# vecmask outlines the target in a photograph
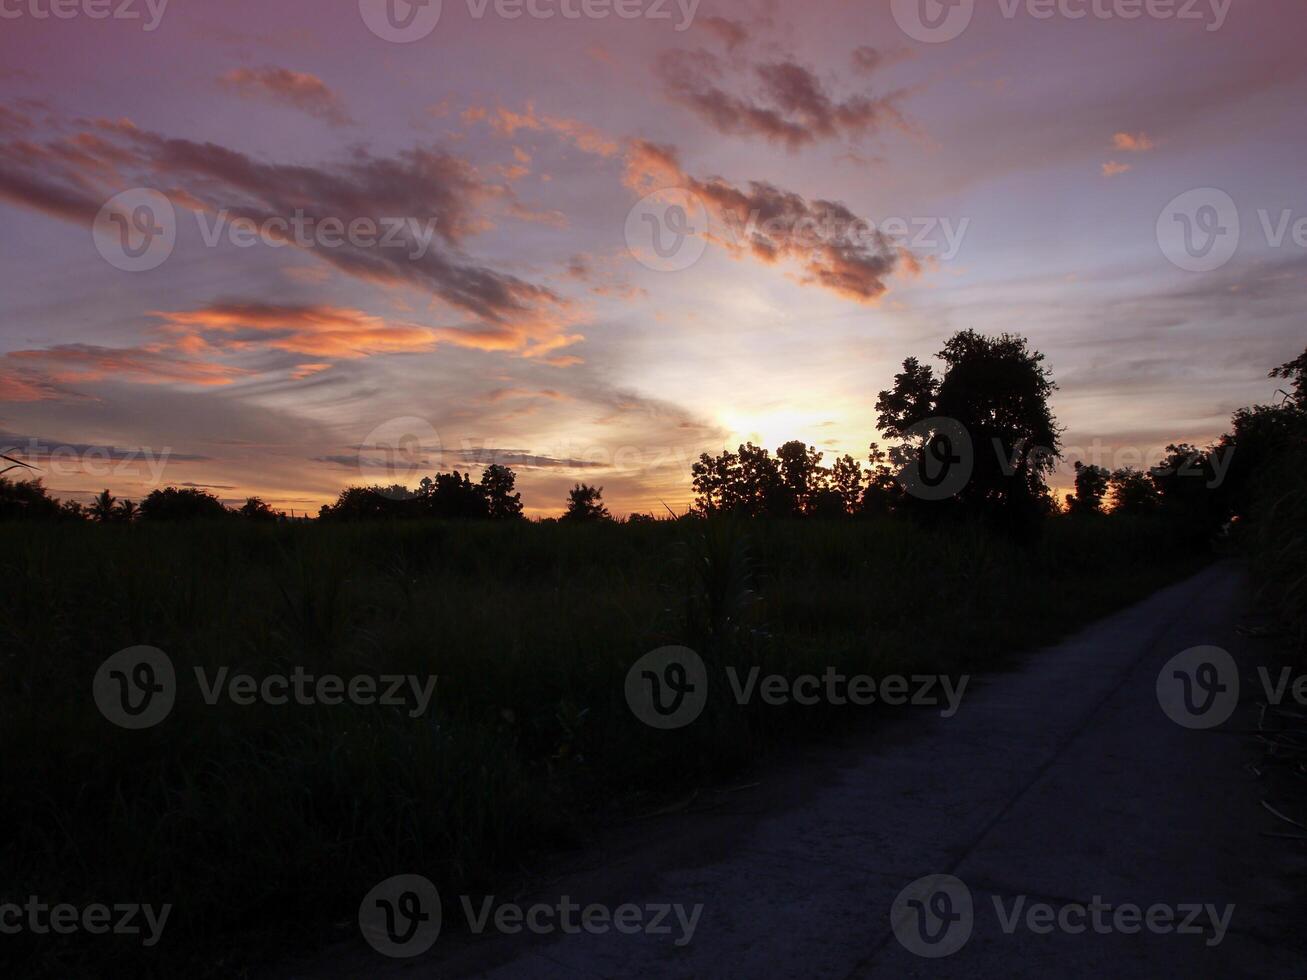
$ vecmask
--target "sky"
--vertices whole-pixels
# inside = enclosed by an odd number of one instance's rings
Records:
[[[104,488],[136,500],[158,485],[203,486],[230,503],[255,494],[280,509],[314,513],[347,485],[409,483],[430,471],[511,465],[529,515],[558,514],[573,483],[599,484],[613,513],[682,511],[691,503],[690,464],[702,453],[801,438],[826,453],[864,459],[877,436],[875,402],[905,357],[933,358],[953,331],[1017,332],[1045,355],[1067,459],[1053,482],[1066,486],[1072,460],[1147,467],[1169,442],[1211,442],[1237,407],[1274,398],[1266,373],[1306,347],[1307,187],[1304,183],[1307,9],[1299,0],[811,0],[802,4],[708,0],[225,0],[0,0],[0,447],[34,463],[56,496],[85,499]]]

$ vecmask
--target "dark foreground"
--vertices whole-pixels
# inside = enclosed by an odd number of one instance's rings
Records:
[[[1204,571],[1029,657],[1018,670],[987,679],[953,718],[914,718],[850,740],[840,751],[811,752],[747,789],[704,794],[682,812],[610,837],[584,861],[591,870],[557,876],[512,901],[556,905],[563,894],[578,904],[701,907],[690,942],[674,914],[669,933],[542,935],[442,937],[425,960],[387,970],[377,956],[306,964],[297,976],[682,977],[1296,977],[1302,975],[1301,896],[1307,852],[1270,834],[1287,828],[1258,805],[1263,788],[1245,767],[1258,761],[1255,665],[1266,658],[1265,641],[1249,640],[1234,629],[1249,613],[1242,575],[1224,564]],[[1166,662],[1189,647],[1215,644],[1233,652],[1243,670],[1244,694],[1230,721],[1207,732],[1179,726],[1160,707],[1156,684]],[[933,889],[949,889],[955,915],[969,897],[972,913],[941,930],[942,942],[925,942],[901,896],[910,883],[931,875],[950,875],[964,887],[937,881],[905,896],[930,903]]]

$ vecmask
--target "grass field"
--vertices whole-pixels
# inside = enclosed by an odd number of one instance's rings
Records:
[[[428,875],[444,893],[480,893],[534,852],[584,841],[588,828],[748,768],[779,742],[874,718],[877,708],[775,707],[714,699],[698,722],[677,731],[655,732],[635,719],[622,694],[626,672],[637,657],[664,644],[687,644],[713,668],[757,664],[788,675],[838,668],[868,673],[965,672],[994,666],[1004,653],[1044,643],[1197,567],[1205,550],[1182,546],[1163,520],[1055,518],[1036,547],[1023,549],[972,528],[923,529],[902,520],[736,524],[690,520],[581,526],[533,523],[314,525],[10,525],[0,528],[0,744],[3,758],[0,899],[175,905],[157,947],[123,936],[2,936],[0,962],[26,975],[235,975],[331,939],[355,936],[359,898],[384,876],[410,871]],[[197,666],[234,672],[437,675],[436,694],[424,714],[388,706],[206,703],[192,673]],[[172,714],[155,727],[132,732],[109,723],[92,700],[92,680],[107,655],[143,643],[165,650],[177,667],[178,695]]]

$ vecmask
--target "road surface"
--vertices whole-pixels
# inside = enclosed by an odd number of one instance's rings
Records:
[[[1248,610],[1238,569],[1222,564],[1174,585],[989,679],[974,681],[954,718],[915,712],[838,746],[804,747],[810,755],[763,775],[759,786],[710,794],[688,810],[618,831],[517,903],[636,904],[646,923],[657,906],[701,907],[690,942],[673,912],[668,933],[563,932],[442,936],[428,953],[407,962],[343,951],[311,976],[558,978],[597,977],[1116,977],[1303,977],[1307,958],[1284,943],[1302,931],[1304,846],[1259,834],[1276,828],[1245,765],[1258,755],[1247,729],[1254,723],[1256,694],[1248,689],[1230,721],[1213,730],[1186,729],[1169,718],[1158,704],[1157,677],[1168,660],[1187,648],[1212,644],[1230,650],[1245,666],[1260,650],[1233,629]]]

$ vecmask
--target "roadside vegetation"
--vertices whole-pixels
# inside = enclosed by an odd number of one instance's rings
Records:
[[[962,334],[949,343],[941,377],[912,359],[877,403],[892,449],[871,448],[869,468],[846,457],[830,465],[802,443],[702,457],[691,474],[699,504],[680,517],[612,520],[599,487],[575,486],[562,521],[525,521],[511,470],[491,466],[476,483],[466,474],[436,474],[416,488],[350,488],[315,521],[288,521],[254,500],[235,512],[197,489],[160,489],[129,510],[107,493],[88,510],[53,501],[37,481],[0,477],[0,762],[0,897],[40,895],[76,904],[128,901],[175,905],[158,947],[120,936],[10,936],[0,943],[0,965],[16,975],[239,975],[319,943],[354,936],[358,899],[381,878],[408,870],[428,875],[444,894],[483,894],[519,874],[534,852],[581,843],[596,824],[649,811],[700,786],[734,778],[785,742],[862,724],[877,708],[744,704],[716,697],[693,725],[657,732],[638,721],[623,697],[627,669],[647,651],[676,643],[696,649],[713,668],[761,666],[766,673],[956,674],[993,668],[1202,566],[1232,525],[1250,549],[1265,593],[1295,629],[1303,630],[1303,389],[1307,355],[1284,368],[1288,397],[1237,415],[1231,435],[1205,451],[1179,445],[1148,474],[1081,465],[1069,503],[1056,502],[1046,484],[1058,436],[1048,404],[1053,384],[1023,340]],[[435,696],[423,707],[240,703],[222,693],[209,704],[205,685],[220,674],[289,674],[298,667],[313,674],[435,677]],[[162,649],[177,668],[177,704],[159,725],[134,732],[109,723],[92,701],[92,678],[110,653],[140,644]],[[937,501],[918,496],[902,471],[966,455],[940,416],[960,422],[979,460],[994,445],[1015,464],[978,463],[960,490]]]

